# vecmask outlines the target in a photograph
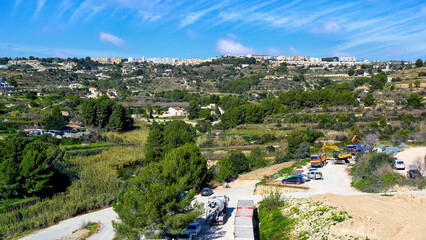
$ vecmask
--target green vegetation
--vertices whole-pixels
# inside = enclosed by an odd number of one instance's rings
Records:
[[[265,196],[263,200],[259,204],[259,235],[261,240],[266,239],[276,240],[287,239],[291,239],[291,232],[294,226],[294,220],[290,218],[282,215],[281,209],[285,206],[285,202],[282,195],[279,193],[272,193],[269,195]]]
[[[393,157],[385,153],[372,153],[367,155],[363,155],[357,162],[352,172],[353,178],[353,186],[363,191],[368,192],[382,192],[387,190],[392,187],[396,184],[400,184],[402,185],[405,180],[405,178],[392,170],[391,166],[394,160]]]
[[[271,193],[265,196],[259,204],[259,224],[260,240],[273,239],[283,240],[288,239],[339,239],[343,237],[334,235],[330,231],[331,226],[344,221],[352,217],[345,211],[337,211],[336,207],[329,206],[325,205],[321,202],[313,202],[309,200],[288,199],[284,200],[284,196],[278,193]],[[344,239],[358,239],[345,234]]]
[[[108,130],[120,132],[127,131],[133,127],[133,119],[129,115],[125,108],[121,104],[115,103],[105,95],[95,100],[91,99],[86,100],[82,105],[82,116],[86,125],[99,127],[102,128],[107,128]]]
[[[135,171],[123,171],[126,169],[136,169],[132,167],[144,162],[143,148],[132,146],[112,146],[108,149],[104,150],[100,153],[93,155],[84,156],[83,152],[77,155],[66,154],[58,155],[53,167],[70,178],[71,184],[65,192],[54,195],[48,198],[39,198],[17,202],[11,205],[2,205],[7,211],[0,211],[0,238],[11,237],[26,231],[46,226],[74,216],[86,211],[103,207],[112,204],[117,198],[119,192],[125,183],[124,179],[130,178],[126,174],[133,175]],[[141,137],[136,144],[142,143],[148,134],[148,127],[141,127],[133,132],[134,134]],[[121,135],[124,140],[129,133],[116,134],[118,139]]]
[[[114,228],[120,236],[139,237],[143,234],[154,232],[160,236],[164,233],[176,234],[181,232],[203,212],[203,204],[196,204],[189,208],[195,195],[195,191],[200,190],[207,183],[209,175],[207,171],[207,159],[201,153],[198,147],[194,144],[195,130],[190,126],[181,121],[172,121],[165,125],[153,124],[147,140],[146,165],[137,176],[131,179],[126,188],[121,191],[117,202],[114,206],[114,210],[119,214],[121,222],[114,222]]]

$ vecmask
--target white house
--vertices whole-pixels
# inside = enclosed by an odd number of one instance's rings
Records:
[[[182,116],[186,116],[188,112],[185,110],[181,108],[177,107],[170,107],[166,113],[161,116],[168,117],[173,117]]]
[[[73,83],[75,84],[70,84],[69,87],[70,89],[74,89],[83,88],[84,86],[82,84],[78,83]]]

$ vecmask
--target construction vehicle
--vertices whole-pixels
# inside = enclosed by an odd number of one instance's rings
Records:
[[[360,140],[360,137],[358,135],[354,135],[351,141],[351,145],[352,143],[353,145],[356,139]]]
[[[223,196],[216,196],[209,198],[206,208],[206,219],[207,223],[211,225],[224,224],[228,216],[228,206],[229,198],[225,195]]]
[[[340,150],[339,150],[338,146],[331,144],[326,143],[324,142],[322,149],[323,154],[325,149],[326,148],[333,149],[333,157],[335,160],[334,164],[335,163],[347,163],[349,158],[352,158],[352,154],[350,153],[345,153]]]
[[[321,154],[311,155],[310,158],[310,163],[312,167],[323,167],[327,158],[325,153],[319,153]]]

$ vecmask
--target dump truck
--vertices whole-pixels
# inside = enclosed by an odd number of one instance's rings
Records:
[[[327,154],[321,153],[319,154],[311,155],[310,158],[310,163],[312,167],[323,167],[327,158],[326,155]]]
[[[228,206],[229,198],[225,195],[223,196],[216,196],[209,198],[206,208],[206,219],[207,223],[211,225],[224,224],[228,216]]]
[[[237,206],[235,217],[234,230],[234,240],[253,240],[255,239],[254,232],[254,218],[253,220],[254,214],[254,204],[253,200],[239,200]]]

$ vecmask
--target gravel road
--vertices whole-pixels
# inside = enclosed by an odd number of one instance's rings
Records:
[[[415,148],[410,148],[403,151],[395,155],[398,159],[404,160],[406,168],[405,170],[394,170],[396,171],[402,175],[406,177],[406,173],[410,168],[414,168],[412,166],[419,158],[420,160],[420,161],[424,163],[424,159],[426,155],[426,147],[413,147]]]
[[[111,207],[105,209],[68,219],[61,222],[53,226],[36,232],[32,234],[26,236],[21,239],[26,240],[54,240],[59,239],[66,236],[79,229],[89,222],[101,222],[101,230],[90,238],[88,239],[95,240],[103,240],[112,239],[114,235],[112,224],[112,220],[116,220],[118,215],[114,212]]]

